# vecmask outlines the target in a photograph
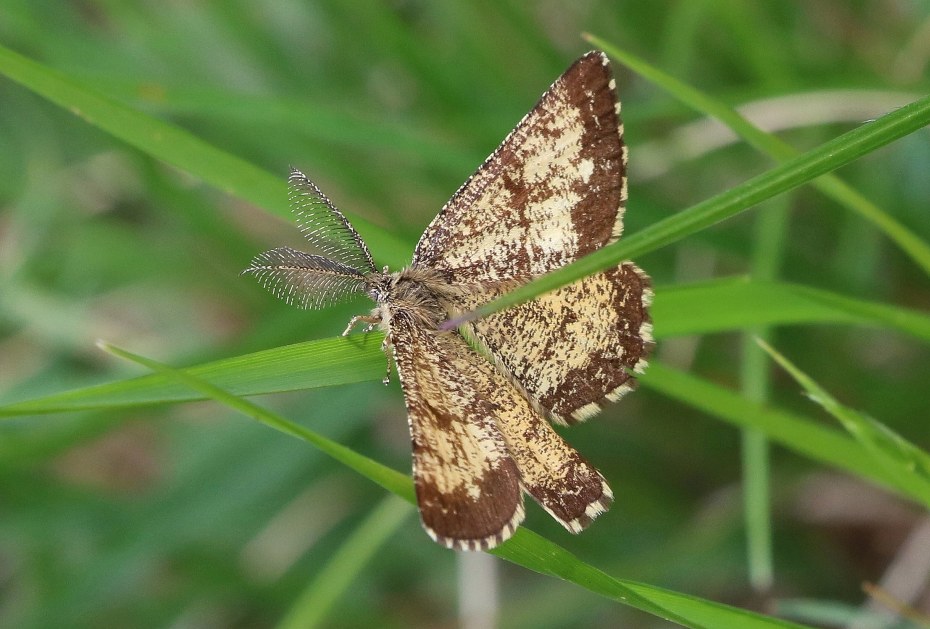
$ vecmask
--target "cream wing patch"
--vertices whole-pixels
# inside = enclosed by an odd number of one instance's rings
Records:
[[[496,423],[519,470],[522,486],[549,514],[572,533],[579,533],[610,506],[614,496],[603,476],[574,449],[561,438],[550,425],[532,406],[523,393],[485,359],[472,352],[463,355],[471,371],[485,387],[484,396],[496,406]]]
[[[618,267],[591,276],[525,303],[468,324],[466,329],[508,375],[555,421],[565,423],[584,420],[598,412],[605,400],[616,400],[634,385],[629,371],[642,372],[646,365],[646,357],[652,346],[651,325],[647,311],[652,295],[647,277],[633,263],[624,263]],[[495,296],[495,289],[481,296],[478,290],[464,291],[450,300],[452,309],[469,310]]]
[[[579,60],[554,83],[535,106],[469,180],[455,194],[424,232],[414,253],[413,264],[446,272],[458,282],[492,281],[539,275],[588,254],[619,236],[626,193],[625,150],[610,71],[602,53],[590,53]]]

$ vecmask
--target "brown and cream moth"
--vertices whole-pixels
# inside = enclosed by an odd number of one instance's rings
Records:
[[[524,517],[523,492],[527,493],[568,530],[577,534],[608,508],[614,496],[602,475],[556,433],[548,421],[567,424],[594,416],[606,400],[615,401],[634,386],[633,373],[643,372],[652,341],[648,307],[652,296],[647,275],[630,261],[448,333],[439,330],[440,324],[540,275],[567,264],[620,238],[626,195],[626,151],[615,84],[606,55],[595,51],[580,58],[556,81],[481,167],[465,182],[424,231],[408,268],[398,272],[378,271],[367,248],[349,222],[308,178],[294,169],[290,177],[291,200],[298,224],[317,254],[282,247],[260,254],[246,270],[282,299],[304,308],[319,308],[360,292],[378,304],[369,315],[352,318],[345,335],[359,320],[386,331],[384,350],[391,348],[406,402],[413,448],[413,475],[422,523],[431,538],[449,548],[474,551],[494,547],[511,536]]]

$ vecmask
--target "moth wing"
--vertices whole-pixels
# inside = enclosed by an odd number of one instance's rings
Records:
[[[494,547],[510,537],[524,517],[519,472],[494,418],[496,406],[482,394],[487,388],[469,367],[468,354],[473,352],[461,338],[453,334],[441,334],[418,327],[404,311],[397,311],[392,318],[390,337],[407,408],[413,451],[413,475],[422,524],[431,538],[444,546],[461,550],[480,550]]]
[[[615,86],[606,55],[592,51],[575,62],[549,89],[496,150],[460,188],[426,229],[416,248],[412,264],[449,272],[456,282],[468,283],[532,277],[571,262],[617,239],[622,231],[622,214],[626,199],[626,156]]]
[[[613,494],[601,473],[559,436],[552,427],[534,408],[520,389],[486,359],[472,350],[462,356],[485,388],[487,398],[496,408],[495,418],[506,445],[519,470],[522,487],[555,519],[572,533],[578,533],[588,526],[597,516],[607,510],[613,499]],[[450,338],[459,338],[449,333]]]
[[[309,254],[286,247],[281,247],[258,254],[242,274],[253,274],[265,288],[288,303],[306,309],[318,309],[338,302],[354,294],[364,292],[366,285],[366,279],[359,271],[324,257]]]
[[[652,347],[651,324],[647,311],[653,296],[648,277],[632,263],[626,262],[617,267],[593,275],[524,303],[465,325],[465,333],[471,335],[493,358],[498,367],[516,382],[547,416],[560,424],[584,420],[596,414],[605,401],[615,401],[634,387],[635,381],[630,372],[641,373],[646,367],[646,358]],[[464,292],[452,298],[451,310],[467,311],[499,295],[503,288],[490,288],[485,292]]]

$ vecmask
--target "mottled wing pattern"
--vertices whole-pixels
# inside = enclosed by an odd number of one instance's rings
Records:
[[[467,324],[465,329],[493,358],[502,371],[511,376],[551,419],[560,423],[569,423],[586,419],[596,414],[606,400],[616,401],[632,388],[635,382],[630,372],[642,373],[646,366],[646,357],[652,347],[651,323],[647,312],[652,296],[648,278],[635,264],[627,262],[615,268],[592,275],[528,302]],[[452,301],[453,310],[467,311],[499,295],[503,289],[483,293],[463,293]]]
[[[497,150],[451,200],[422,236],[413,261],[445,271],[450,282],[462,286],[449,297],[450,312],[468,311],[524,281],[572,261],[615,240],[620,235],[626,195],[626,152],[615,89],[607,59],[602,53],[588,53],[567,70]],[[551,419],[564,423],[581,420],[596,414],[605,400],[616,400],[634,385],[629,371],[642,372],[652,341],[647,309],[652,295],[646,275],[629,262],[528,302],[467,325],[466,330]]]
[[[475,550],[492,547],[509,538],[523,517],[521,487],[570,532],[579,533],[610,506],[613,495],[603,476],[559,436],[516,387],[485,359],[472,350],[458,334],[430,332],[398,320],[392,326],[393,347],[406,400],[413,443],[415,485],[421,516],[426,530],[435,540],[451,548]]]
[[[302,173],[292,168],[289,178],[289,196],[291,207],[301,232],[318,253],[343,265],[357,270],[364,274],[376,270],[367,246],[345,216],[340,212],[319,188]]]
[[[495,420],[497,408],[486,396],[487,386],[470,368],[469,355],[474,353],[461,338],[454,334],[441,334],[424,329],[406,311],[397,311],[391,321],[390,338],[408,412],[413,454],[413,474],[421,520],[428,534],[441,545],[462,550],[480,550],[493,547],[510,537],[524,517],[519,472]]]
[[[522,486],[547,512],[572,533],[578,533],[585,528],[600,514],[607,510],[613,499],[613,495],[603,476],[557,434],[551,426],[534,408],[524,394],[485,359],[473,351],[462,354],[471,372],[477,375],[485,396],[497,407],[495,417],[508,449],[519,469]],[[447,336],[465,345],[460,338],[451,334]]]
[[[289,304],[308,309],[318,309],[334,304],[354,294],[363,293],[366,287],[365,277],[359,271],[324,257],[309,254],[286,247],[282,247],[264,252],[255,257],[242,274],[253,274],[265,288]]]
[[[447,271],[455,282],[467,283],[531,277],[562,266],[618,238],[622,229],[622,211],[626,198],[625,153],[614,82],[605,54],[592,51],[574,63],[550,88],[498,148],[448,202],[423,233],[414,253],[413,265]]]
[[[319,307],[355,292],[367,291],[378,303],[376,314],[386,325],[406,403],[413,448],[413,474],[422,523],[432,539],[448,547],[466,550],[490,549],[510,537],[524,517],[523,494],[525,490],[568,530],[577,534],[610,505],[613,496],[602,475],[558,435],[545,418],[563,422],[581,420],[597,412],[604,399],[615,400],[632,387],[631,372],[641,372],[652,343],[647,309],[652,296],[647,276],[629,261],[526,303],[465,325],[462,330],[492,361],[473,349],[459,333],[435,330],[440,318],[469,310],[526,281],[582,257],[620,238],[626,194],[626,154],[614,84],[606,55],[592,51],[570,67],[433,220],[416,247],[411,268],[396,274],[379,273],[364,242],[346,219],[311,181],[295,169],[290,176],[292,205],[300,228],[315,250],[310,254],[283,247],[257,256],[248,269],[281,298],[304,307]]]

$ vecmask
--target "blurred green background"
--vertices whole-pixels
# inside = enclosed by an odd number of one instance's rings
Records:
[[[0,43],[142,111],[170,122],[280,177],[282,199],[289,165],[307,172],[342,210],[368,219],[412,245],[439,208],[572,60],[590,48],[579,34],[593,32],[732,105],[753,104],[754,116],[802,151],[929,91],[930,3],[914,1],[726,2],[308,1],[173,1],[161,2],[4,0],[0,13]],[[385,493],[310,447],[210,403],[5,419],[0,436],[0,625],[14,627],[265,627],[274,625]],[[0,404],[142,373],[95,348],[97,338],[178,366],[339,334],[348,318],[371,307],[365,300],[315,313],[290,308],[238,274],[255,254],[277,245],[301,246],[294,224],[214,189],[128,146],[4,78],[0,92]],[[570,536],[533,504],[526,525],[611,574],[761,611],[804,616],[804,600],[839,617],[865,600],[861,582],[879,580],[922,515],[917,506],[776,447],[772,451],[773,588],[760,591],[749,586],[740,484],[740,433],[731,427],[643,388],[596,419],[562,434],[605,472],[619,498],[611,511],[580,536]],[[669,96],[615,64],[632,162],[626,233],[634,232],[769,168],[771,160],[718,131]],[[871,226],[813,190],[806,187],[761,209],[789,213],[786,236],[775,256],[779,278],[870,300],[930,310],[927,276]],[[930,351],[899,334],[861,327],[817,325],[780,328],[772,342],[846,404],[866,410],[923,447],[930,447],[926,390]],[[325,626],[454,627],[458,602],[456,556],[430,542],[410,513],[326,617]],[[396,380],[269,396],[258,402],[397,469],[410,469],[405,411]],[[499,623],[507,627],[657,627],[669,624],[564,583],[501,563]],[[842,169],[840,176],[924,239],[930,238],[930,145],[921,131]],[[747,273],[758,251],[754,211],[638,260],[661,287]],[[740,386],[740,337],[732,333],[666,340],[656,357],[735,390]],[[775,370],[771,381],[774,404],[821,417],[791,379]]]

